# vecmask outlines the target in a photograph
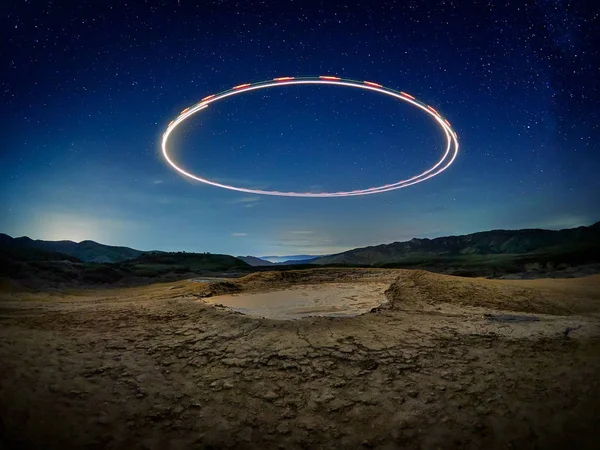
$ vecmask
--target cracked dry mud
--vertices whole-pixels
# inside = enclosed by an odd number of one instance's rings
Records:
[[[361,269],[316,269],[303,271],[254,274],[238,280],[207,285],[185,281],[136,288],[45,293],[3,292],[0,303],[0,448],[144,448],[153,449],[214,448],[597,448],[600,406],[600,276],[577,279],[513,281],[456,278],[419,271]],[[228,292],[251,292],[291,286],[311,286],[332,283],[389,283],[387,305],[355,318],[306,318],[292,322],[253,318],[206,304],[203,298]],[[534,317],[539,320],[489,320],[499,314]]]

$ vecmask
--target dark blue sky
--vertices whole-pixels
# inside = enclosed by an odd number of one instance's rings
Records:
[[[600,219],[599,38],[599,14],[594,2],[532,1],[496,2],[318,2],[302,1],[194,2],[184,0],[167,2],[53,1],[18,1],[2,7],[1,36],[2,152],[0,156],[0,232],[46,239],[92,240],[144,249],[206,251],[239,254],[329,253],[366,245],[500,228],[560,228],[589,224]],[[182,178],[162,161],[159,151],[160,136],[179,111],[205,96],[239,84],[286,76],[312,76],[331,75],[375,82],[410,93],[440,110],[458,133],[461,150],[455,163],[438,177],[407,189],[363,197],[324,199],[281,198],[245,195],[195,183]],[[420,172],[441,157],[443,139],[431,119],[407,105],[378,94],[343,87],[293,86],[245,94],[218,103],[213,110],[196,116],[175,132],[172,147],[178,161],[201,175],[243,186],[285,190],[348,190],[392,182]]]

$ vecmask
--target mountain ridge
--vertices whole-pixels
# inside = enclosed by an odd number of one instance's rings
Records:
[[[61,253],[78,259],[85,262],[97,262],[101,263],[110,262],[118,262],[139,257],[146,252],[123,246],[114,246],[103,244],[90,240],[84,240],[80,242],[76,242],[69,240],[52,241],[40,240],[34,240],[26,236],[15,238],[0,232],[0,247],[17,248],[25,248],[42,250],[50,252]]]
[[[245,262],[251,266],[255,267],[264,266],[271,266],[276,264],[272,262],[262,259],[262,258],[249,255],[245,256],[237,256],[237,258]]]
[[[336,254],[318,258],[312,261],[311,264],[345,264],[368,265],[398,262],[405,258],[411,257],[444,256],[450,257],[476,255],[490,255],[525,254],[534,252],[555,250],[559,247],[587,246],[591,245],[600,247],[600,221],[588,226],[584,226],[559,230],[548,230],[535,228],[515,230],[506,230],[502,229],[478,232],[464,235],[454,235],[435,238],[414,238],[410,240],[357,248]]]
[[[262,257],[246,256],[237,258],[252,266],[267,266],[314,264],[318,265],[335,264],[366,265],[378,265],[402,262],[408,258],[455,257],[463,257],[487,255],[534,254],[538,252],[553,252],[577,249],[600,248],[600,221],[589,226],[552,230],[533,228],[514,230],[499,229],[479,232],[463,235],[453,235],[434,238],[413,238],[407,241],[400,241],[357,248],[331,255],[320,256],[304,255],[279,256],[277,262],[267,260]],[[0,248],[13,252],[28,249],[35,249],[75,258],[84,262],[112,263],[136,259],[147,253],[162,253],[158,251],[147,252],[127,247],[106,245],[90,240],[85,240],[78,243],[70,240],[52,241],[34,240],[26,236],[15,238],[0,232]]]
[[[297,255],[270,256],[259,256],[258,258],[277,264],[293,263],[296,261],[305,261],[329,255],[313,255],[299,254]]]

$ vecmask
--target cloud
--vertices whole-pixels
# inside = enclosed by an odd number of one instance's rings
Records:
[[[247,234],[249,233],[235,232],[230,234],[235,237],[241,237],[249,235]]]
[[[153,184],[163,184],[164,182],[164,180],[163,180],[157,179],[159,180],[155,180],[154,179]]]
[[[230,200],[229,203],[238,204],[236,203],[248,204],[252,204],[259,201],[260,200],[260,196],[244,196],[246,197],[241,197]]]
[[[290,231],[289,234],[298,235],[309,235],[314,233],[313,231],[305,230],[296,230],[294,231]]]
[[[228,201],[228,203],[233,204],[239,204],[245,208],[251,208],[257,205],[261,198],[260,196],[244,196],[246,197],[241,197],[233,199]]]

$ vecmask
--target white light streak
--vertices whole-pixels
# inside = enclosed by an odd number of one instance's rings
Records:
[[[457,135],[448,122],[433,108],[420,102],[410,95],[403,92],[397,92],[372,82],[361,82],[330,76],[298,78],[290,77],[280,77],[270,81],[239,85],[225,92],[204,97],[200,102],[182,111],[178,117],[169,123],[162,140],[162,152],[165,159],[173,168],[186,177],[217,187],[251,194],[294,197],[341,197],[374,194],[404,188],[422,182],[439,174],[448,168],[453,162],[457,156],[459,147]],[[446,137],[445,151],[441,159],[429,169],[410,178],[393,183],[369,188],[349,191],[329,192],[288,192],[263,190],[240,187],[220,183],[203,178],[186,171],[174,163],[170,157],[167,148],[168,138],[178,125],[194,114],[208,107],[208,105],[228,97],[250,91],[293,84],[320,84],[346,86],[378,92],[391,96],[417,107],[432,117],[442,129]]]

